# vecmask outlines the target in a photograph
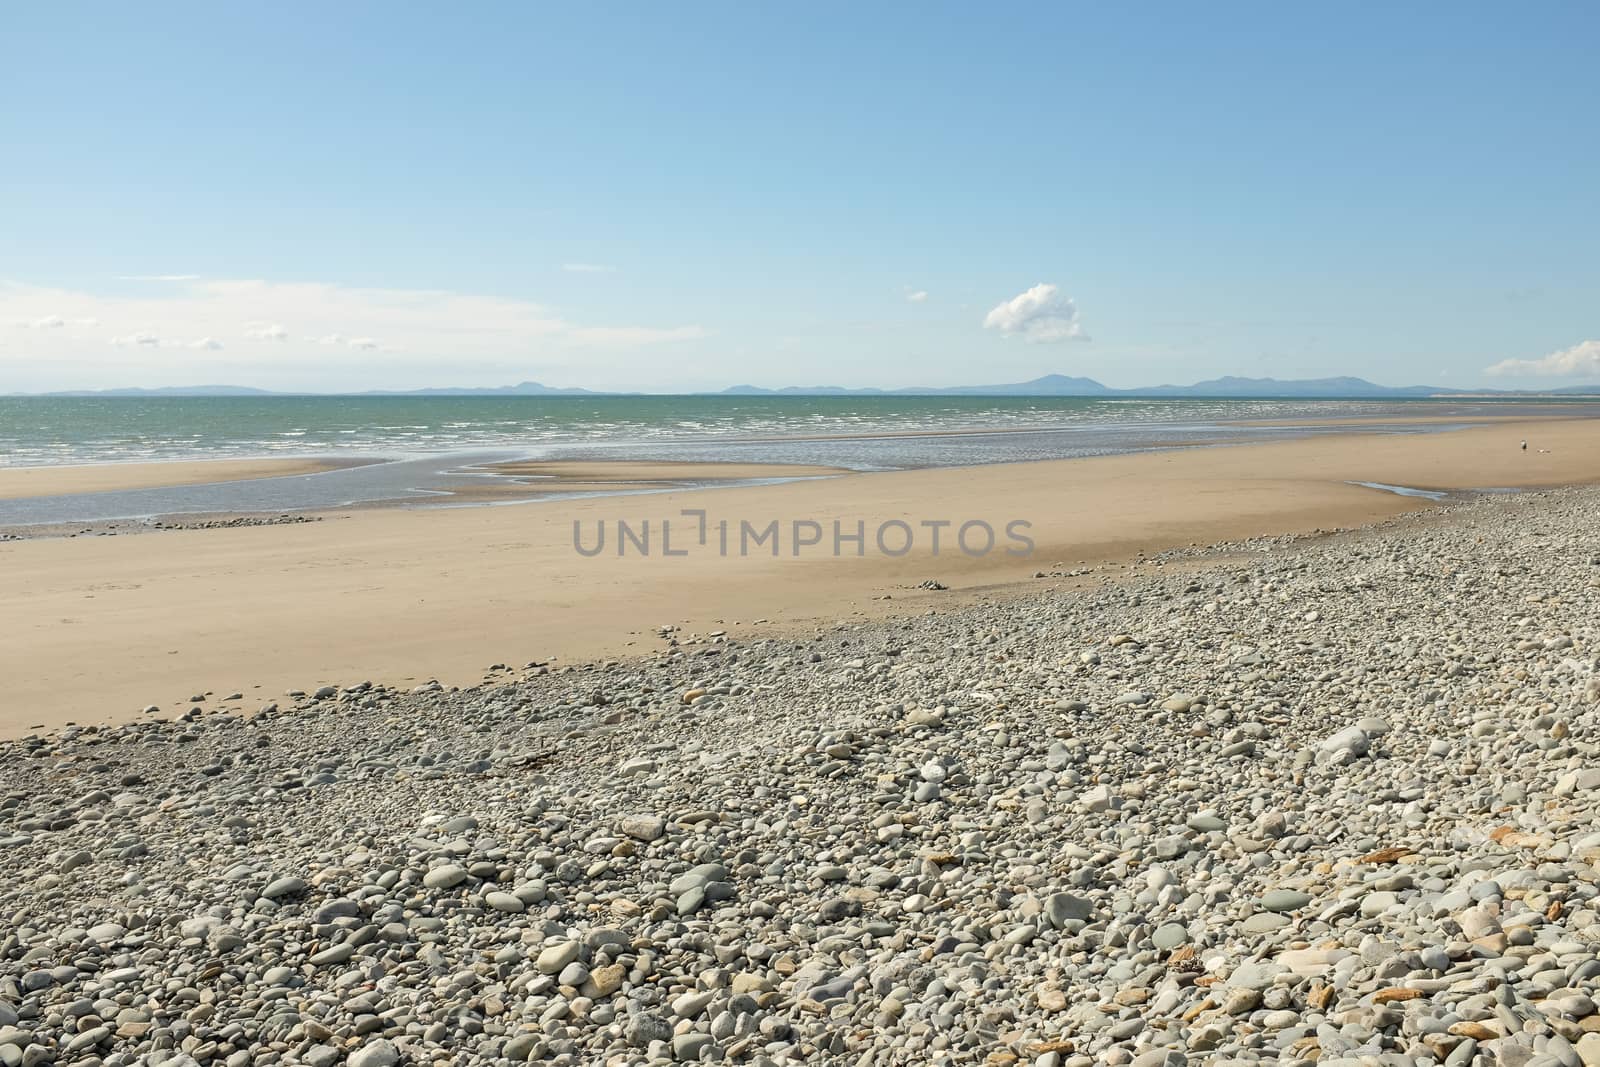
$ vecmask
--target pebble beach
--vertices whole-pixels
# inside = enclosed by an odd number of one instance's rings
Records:
[[[72,727],[0,743],[0,1066],[479,1064],[1136,1064],[1600,1064],[1600,683],[1594,642],[1600,613],[1600,490],[1582,487],[1478,498],[1332,535],[1258,538],[1152,556],[1140,576],[766,639],[672,631],[663,652],[555,668],[531,664],[507,685],[394,689],[357,680],[284,694],[259,708],[169,707],[128,725]]]

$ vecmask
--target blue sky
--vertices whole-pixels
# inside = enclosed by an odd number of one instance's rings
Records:
[[[1600,6],[1572,3],[1518,9],[1473,4],[1140,6],[808,5],[476,5],[459,12],[394,5],[170,5],[14,5],[7,11],[0,117],[0,390],[209,382],[329,389],[537,381],[616,388],[714,388],[733,383],[884,385],[1013,381],[1058,371],[1127,386],[1231,374],[1288,377],[1358,374],[1391,384],[1549,386],[1600,378],[1600,82],[1592,69]]]

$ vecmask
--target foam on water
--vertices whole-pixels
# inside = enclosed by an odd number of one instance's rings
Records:
[[[798,464],[867,471],[1071,458],[1342,433],[1426,432],[1466,425],[1478,414],[1550,413],[1552,402],[1094,398],[613,396],[609,397],[0,398],[0,467],[215,458],[308,456],[385,461],[310,476],[0,502],[0,527],[186,513],[276,512],[377,501],[435,499],[425,488],[460,486],[464,467],[496,460],[606,460]],[[1462,420],[1421,425],[1406,421],[1419,415]],[[1421,497],[1429,492],[1371,483],[1372,487]],[[1313,425],[1281,425],[1297,418]]]
[[[601,442],[710,442],[741,438],[917,433],[991,429],[1071,428],[1085,431],[1157,426],[1222,427],[1235,421],[1412,414],[1469,414],[1483,403],[1440,401],[1100,398],[620,396],[616,397],[544,397],[0,398],[0,464],[17,466],[170,459],[339,454],[410,456],[453,449],[519,448],[534,444],[585,446]]]
[[[1347,484],[1378,490],[1400,496],[1438,501],[1446,499],[1449,494],[1444,491],[1431,490],[1366,481],[1352,481]]]

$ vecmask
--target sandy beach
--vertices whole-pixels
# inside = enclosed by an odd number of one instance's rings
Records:
[[[329,460],[306,458],[280,459],[237,459],[150,463],[124,463],[91,465],[0,468],[0,499],[9,499],[215,483],[252,479],[313,474],[336,468],[338,464]]]
[[[488,667],[641,653],[661,646],[660,626],[692,631],[795,632],[844,620],[945,609],[972,596],[998,595],[1042,581],[1032,576],[1107,564],[1092,580],[1108,580],[1142,552],[1256,536],[1356,526],[1432,505],[1349,483],[1367,481],[1439,490],[1552,486],[1600,480],[1600,421],[1515,423],[1423,435],[1363,435],[1090,459],[855,475],[783,484],[479,508],[354,511],[302,525],[0,543],[8,630],[0,665],[10,682],[0,728],[9,737],[42,727],[133,718],[148,704],[180,712],[194,695],[250,709],[293,690],[372,679],[394,685],[478,683]],[[903,557],[888,558],[872,543],[879,526],[897,519],[921,536],[926,522],[951,521],[938,556],[923,535]],[[951,548],[950,532],[967,521],[987,522],[997,533],[996,549],[977,558]],[[689,542],[696,519],[679,513],[704,508],[712,531],[725,519],[736,533],[729,555]],[[615,554],[617,520],[655,528],[654,553]],[[739,523],[761,530],[776,520],[784,541],[776,558],[764,543],[741,555]],[[830,552],[834,521],[848,534],[861,522],[868,537],[864,556],[848,541],[837,559]],[[1008,555],[1005,526],[1020,519],[1036,548],[1030,557]],[[82,472],[29,473],[45,492],[85,484]],[[823,542],[793,554],[793,523],[817,522]],[[574,528],[589,548],[603,523],[612,533],[605,551],[590,559],[574,551]],[[199,476],[203,463],[172,472],[140,471],[141,478]],[[663,555],[661,521],[672,521],[675,553]],[[587,464],[573,474],[593,482],[599,465]],[[949,591],[915,589],[924,581],[943,583]],[[662,473],[616,470],[613,479]]]

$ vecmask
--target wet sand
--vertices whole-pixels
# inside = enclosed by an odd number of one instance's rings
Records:
[[[1422,435],[1367,434],[1111,457],[839,476],[781,484],[553,501],[508,507],[343,512],[311,524],[0,543],[6,640],[0,647],[0,671],[7,680],[0,732],[134,718],[147,703],[180,712],[194,694],[243,695],[229,706],[258,707],[292,689],[358,682],[476,684],[490,665],[623,655],[660,646],[655,628],[793,632],[869,616],[940,609],[969,597],[1035,586],[1034,572],[1132,560],[1139,553],[1248,537],[1364,524],[1436,504],[1347,483],[1365,481],[1439,490],[1545,486],[1600,481],[1600,420],[1541,420]],[[953,530],[967,521],[988,523],[998,534],[996,550],[976,558],[951,547]],[[739,553],[737,530],[778,523],[781,550]],[[649,555],[615,553],[618,520],[652,531]],[[900,545],[897,520],[917,535],[913,550],[896,559],[878,552],[873,532],[888,528],[890,549]],[[1021,520],[1037,549],[1028,558],[1006,554],[1005,526]],[[839,558],[830,553],[833,523],[867,533],[863,556],[847,541]],[[603,523],[611,535],[604,551],[590,559],[574,550],[574,527],[588,547]],[[823,543],[794,551],[796,523],[816,523]],[[710,536],[702,547],[682,509],[704,509]],[[925,522],[948,521],[940,554],[932,555]],[[730,555],[720,555],[715,531],[723,520],[736,532]],[[661,521],[672,521],[674,555],[663,554]],[[930,578],[951,587],[948,593],[913,589]],[[607,470],[608,476],[646,479],[646,470]]]
[[[430,491],[450,494],[443,504],[484,503],[505,500],[526,500],[558,495],[657,492],[669,490],[720,487],[741,483],[834,477],[851,472],[829,467],[780,464],[604,461],[527,461],[488,464],[480,468],[467,468],[464,473],[484,473],[482,480],[464,484],[458,476],[451,484],[422,486]]]

